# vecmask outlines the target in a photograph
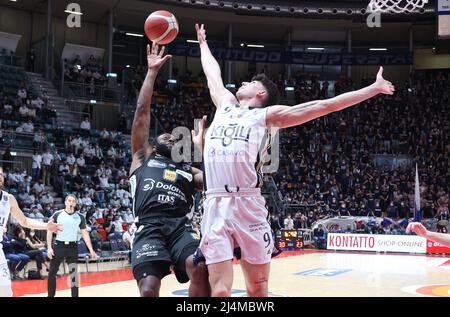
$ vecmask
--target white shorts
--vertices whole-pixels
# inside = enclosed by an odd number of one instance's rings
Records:
[[[249,189],[241,189],[237,192],[230,193],[224,190],[219,189],[209,190],[206,193],[206,199],[203,204],[204,210],[201,226],[202,237],[200,245],[200,248],[206,260],[206,264],[213,264],[233,259],[233,250],[237,247],[241,247],[241,258],[246,261],[252,264],[265,264],[270,262],[274,243],[272,238],[271,229],[267,219],[268,212],[265,206],[265,199],[261,196],[259,187]]]
[[[10,274],[6,259],[3,251],[1,247],[0,248],[0,297],[12,297],[11,281]]]

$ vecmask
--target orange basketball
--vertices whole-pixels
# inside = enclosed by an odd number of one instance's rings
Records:
[[[169,44],[171,42],[175,39],[178,33],[179,28],[177,20],[174,15],[170,12],[162,10],[153,12],[149,15],[145,22],[144,27],[145,32],[147,36],[152,42],[163,45]]]

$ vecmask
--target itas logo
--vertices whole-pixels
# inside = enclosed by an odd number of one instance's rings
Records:
[[[166,195],[162,194],[158,194],[158,202],[163,204],[167,204],[174,205],[175,201],[175,197],[173,196]]]
[[[221,125],[213,127],[211,135],[211,139],[218,139],[222,140],[222,146],[229,146],[234,140],[243,141],[248,143],[249,141],[251,131],[251,127],[244,126],[236,124],[230,124],[226,126]]]
[[[150,183],[146,183],[143,188],[142,190],[145,191],[151,190],[153,189],[155,184],[155,180],[148,178],[143,180],[145,181],[143,182],[147,182],[147,181]]]

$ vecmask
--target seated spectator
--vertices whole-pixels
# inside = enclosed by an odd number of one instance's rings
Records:
[[[86,117],[80,124],[80,132],[85,136],[89,135],[91,127],[91,125],[90,121],[88,117]]]
[[[326,249],[326,239],[325,232],[324,232],[322,224],[319,224],[317,228],[315,229],[314,229],[313,233],[315,244],[318,249]]]
[[[34,230],[27,229],[25,232],[25,237],[27,250],[26,253],[30,258],[35,260],[39,274],[42,278],[43,274],[42,269],[43,269],[42,265],[44,265],[48,273],[49,268],[47,252],[46,243],[40,240],[36,235]]]
[[[18,275],[24,268],[30,260],[30,257],[24,253],[17,252],[16,249],[19,250],[21,249],[21,242],[16,239],[13,235],[8,235],[5,229],[3,235],[3,239],[0,243],[2,244],[3,251],[7,260],[9,260],[9,268],[12,273],[12,280],[18,280],[23,279]]]

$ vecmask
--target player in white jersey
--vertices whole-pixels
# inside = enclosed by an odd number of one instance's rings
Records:
[[[0,165],[0,231],[1,229],[0,242],[3,240],[3,233],[6,229],[6,228],[10,213],[19,223],[23,227],[38,230],[48,230],[53,232],[57,232],[63,229],[61,225],[56,224],[52,221],[45,223],[41,222],[25,217],[18,205],[17,201],[13,195],[9,194],[3,190],[4,182],[3,169]],[[12,295],[11,282],[9,270],[5,256],[3,252],[1,242],[0,245],[0,297],[11,297]]]
[[[258,179],[256,168],[259,146],[261,145],[265,129],[276,129],[296,126],[332,112],[338,111],[359,103],[379,94],[393,94],[394,90],[393,84],[382,78],[382,67],[378,73],[376,82],[365,88],[340,95],[330,99],[313,101],[293,106],[277,105],[277,86],[264,75],[255,76],[251,82],[243,82],[235,96],[224,87],[219,65],[212,55],[207,43],[204,26],[195,25],[201,53],[201,61],[213,102],[217,108],[213,122],[205,137],[204,159],[206,186],[206,199],[204,203],[204,213],[201,226],[202,240],[200,247],[208,265],[209,279],[213,296],[230,296],[233,277],[232,261],[234,247],[240,246],[242,255],[241,264],[245,279],[248,296],[267,296],[271,254],[273,243],[264,200],[257,187]]]

